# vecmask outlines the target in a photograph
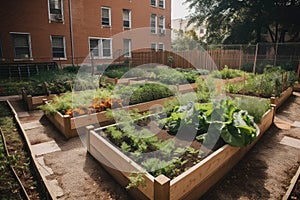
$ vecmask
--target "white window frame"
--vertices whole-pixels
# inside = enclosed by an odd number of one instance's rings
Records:
[[[10,32],[11,37],[12,37],[14,56],[14,61],[23,60],[33,60],[32,51],[31,41],[31,37],[30,33],[20,32]],[[13,37],[13,35],[27,35],[28,42],[29,54],[30,54],[28,58],[17,58],[16,55],[15,47]]]
[[[57,16],[59,15],[57,14],[52,14],[51,12],[50,5],[50,1],[52,0],[48,0],[48,11],[49,23],[54,22],[60,22],[64,23],[64,13],[63,0],[60,0],[61,6],[61,16]],[[61,20],[60,18],[61,17]]]
[[[157,43],[153,42],[151,42],[150,45],[151,48],[150,48],[152,52],[157,52]],[[152,45],[155,45],[155,47],[153,51]]]
[[[159,34],[164,35],[165,35],[165,16],[160,16],[159,19],[158,26]],[[161,24],[161,19],[162,21],[162,27],[160,26]]]
[[[150,32],[153,34],[157,34],[157,14],[151,14],[150,17]],[[155,18],[154,17],[155,22],[155,26],[153,28],[152,25],[152,21],[153,17],[152,19],[153,15]],[[153,31],[154,29],[154,33]]]
[[[112,26],[111,21],[111,16],[112,18],[111,13],[111,8],[109,7],[102,6],[101,9],[101,26],[104,27],[111,27]],[[105,9],[109,11],[108,15],[109,13],[109,25],[104,25],[103,22],[103,14],[102,9]]]
[[[131,57],[132,45],[132,40],[130,39],[124,38],[123,41],[123,47],[124,57],[130,58]],[[126,53],[125,49],[126,51],[125,46],[125,41],[129,41],[128,45],[129,43],[128,50],[128,55],[126,55]]]
[[[98,49],[99,55],[93,55],[93,58],[96,59],[111,59],[113,58],[112,53],[112,38],[108,38],[94,37],[90,37],[88,38],[89,48],[89,52],[91,48],[90,47],[90,41],[91,39],[95,39],[98,40]],[[103,49],[102,40],[110,40],[110,56],[103,56]]]
[[[129,9],[123,9],[122,15],[123,19],[122,23],[123,21],[123,28],[126,29],[130,29],[131,27],[131,10]],[[124,18],[124,11],[128,11],[129,19],[129,27],[125,27],[124,24],[125,19]]]
[[[65,36],[61,35],[51,35],[50,38],[51,45],[52,59],[55,60],[67,60],[66,53],[66,45]],[[64,55],[64,57],[53,57],[53,50],[52,41],[52,37],[62,37],[63,41]]]
[[[156,5],[152,5],[152,0],[150,0],[150,5],[153,7],[157,7],[157,0],[154,0],[155,4]]]
[[[160,51],[165,51],[165,47],[164,43],[158,43],[158,45],[157,50]],[[161,50],[160,45],[162,45],[162,49]]]
[[[165,3],[165,0],[158,0],[158,7],[162,9],[165,9],[166,6],[165,5],[166,1]],[[163,3],[163,7],[160,6],[160,2],[162,1]]]

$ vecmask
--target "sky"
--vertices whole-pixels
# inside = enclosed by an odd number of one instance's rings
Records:
[[[187,16],[188,15],[189,15],[188,5],[186,4],[184,4],[182,3],[186,1],[184,0],[171,0],[172,6],[172,10],[171,17],[172,19],[183,18]]]

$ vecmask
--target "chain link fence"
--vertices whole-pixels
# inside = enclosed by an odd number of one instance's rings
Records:
[[[227,65],[231,68],[242,69],[248,71],[254,71],[260,73],[262,73],[265,66],[270,65],[276,66],[280,66],[284,69],[289,70],[297,70],[300,58],[300,43],[279,43],[275,44],[265,43],[259,43],[255,45],[242,45],[244,44],[236,45],[208,45],[206,48],[210,55],[217,65],[221,68]]]

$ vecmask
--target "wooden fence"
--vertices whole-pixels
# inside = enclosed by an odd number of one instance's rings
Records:
[[[174,67],[189,68],[197,68],[211,70],[222,69],[226,64],[231,68],[239,69],[242,65],[249,62],[253,63],[255,55],[253,54],[246,54],[241,51],[237,50],[211,50],[207,51],[197,50],[192,50],[190,51],[184,51],[170,52],[166,51],[162,52],[133,52],[132,55],[131,62],[133,66],[138,66],[146,64],[155,63]],[[170,63],[169,60],[170,55],[173,59],[173,63]]]

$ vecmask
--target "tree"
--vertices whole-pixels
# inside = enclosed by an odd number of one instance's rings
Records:
[[[172,46],[172,50],[190,50],[199,49],[201,44],[201,42],[196,33],[195,30],[191,29],[191,30],[185,32],[182,30],[173,30],[176,36],[171,45]]]
[[[300,41],[299,33],[300,31],[300,0],[186,0],[190,9],[195,9],[194,13],[190,15],[190,19],[189,23],[195,23],[199,26],[204,23],[207,25],[207,32],[206,39],[208,43],[251,43],[262,42],[266,40],[266,34],[269,34],[273,43],[280,42],[296,42]],[[285,37],[289,34],[289,38]]]

